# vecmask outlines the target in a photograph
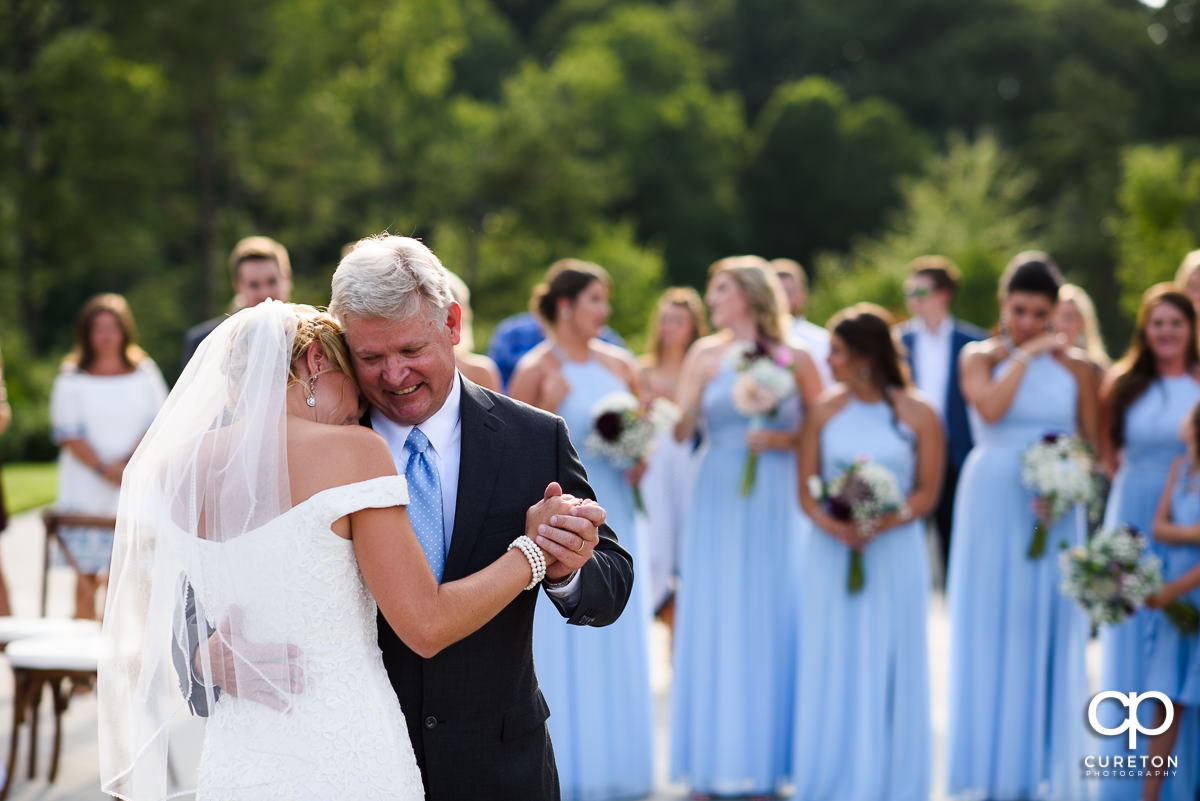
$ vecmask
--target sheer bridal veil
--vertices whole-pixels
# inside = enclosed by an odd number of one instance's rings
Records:
[[[286,455],[286,391],[298,317],[294,307],[274,300],[231,316],[206,337],[124,471],[103,631],[105,635],[98,682],[101,776],[104,791],[131,801],[168,798],[194,792],[200,721],[190,709],[211,710],[219,694],[206,678],[216,676],[204,645],[214,630],[236,651],[243,641],[238,610],[251,610],[272,588],[272,579],[250,580],[240,539],[291,508]],[[289,675],[287,645],[258,645],[234,665],[235,674],[245,674],[238,687],[271,680],[271,675]],[[282,687],[274,705],[286,708],[292,698]]]

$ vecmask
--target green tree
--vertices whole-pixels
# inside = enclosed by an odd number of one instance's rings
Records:
[[[903,179],[900,184],[901,204],[882,235],[859,240],[845,257],[826,253],[817,260],[820,283],[813,300],[815,318],[824,319],[837,310],[860,300],[874,301],[900,314],[904,310],[902,284],[908,263],[919,255],[940,254],[954,260],[963,276],[954,310],[962,318],[986,325],[996,318],[996,282],[1005,263],[1020,250],[1030,247],[1038,235],[1036,212],[1026,204],[1034,177],[988,133],[971,141],[960,135],[951,135],[946,153],[932,157],[921,177]]]
[[[443,247],[452,242],[464,277],[482,295],[480,313],[486,319],[495,303],[516,290],[523,307],[529,287],[553,259],[579,253],[595,240],[638,244],[645,253],[662,254],[672,280],[692,280],[735,239],[740,220],[734,177],[742,131],[740,114],[733,98],[715,96],[706,88],[704,56],[687,38],[683,22],[669,10],[629,6],[572,31],[564,48],[546,68],[528,61],[504,86],[498,104],[459,97],[452,102],[447,134],[425,151],[420,170],[422,190],[434,223],[433,239]],[[495,253],[495,242],[505,241],[505,254]]]
[[[1200,158],[1187,158],[1179,147],[1137,146],[1126,151],[1122,160],[1122,180],[1117,195],[1119,210],[1109,221],[1117,243],[1117,276],[1119,280],[1121,305],[1129,315],[1136,314],[1143,291],[1153,283],[1172,280],[1184,254],[1196,248],[1200,238]]]
[[[808,262],[817,251],[846,249],[854,236],[876,231],[899,198],[897,178],[917,173],[929,149],[922,136],[909,126],[900,110],[878,99],[850,103],[844,92],[824,78],[811,78],[779,87],[756,122],[742,192],[751,224],[750,249],[773,256],[789,256]]]

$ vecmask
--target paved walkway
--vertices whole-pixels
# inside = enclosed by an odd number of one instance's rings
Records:
[[[59,777],[52,787],[45,779],[51,729],[47,704],[43,704],[42,743],[38,748],[44,759],[37,778],[29,780],[20,774],[9,797],[13,801],[104,801],[109,798],[99,790],[96,703],[94,694],[74,698],[64,718],[64,738]],[[39,517],[33,513],[16,516],[0,541],[0,561],[7,579],[16,615],[36,615],[38,611],[41,569],[42,530]],[[935,787],[932,801],[942,801],[944,738],[947,713],[945,701],[948,627],[942,595],[935,595],[929,619],[929,640],[932,674],[933,717],[935,741]],[[654,629],[652,680],[657,699],[657,758],[656,789],[649,801],[676,801],[686,798],[686,788],[667,782],[668,735],[667,731],[668,691],[671,675],[667,631],[657,624]],[[73,581],[68,568],[51,569],[48,615],[65,617],[71,613]],[[11,672],[0,669],[0,739],[3,749],[0,765],[6,760],[13,688]],[[1089,654],[1089,665],[1095,677],[1097,651],[1094,643]]]

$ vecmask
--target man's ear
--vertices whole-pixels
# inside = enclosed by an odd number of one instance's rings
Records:
[[[462,311],[460,306],[456,301],[452,301],[447,311],[447,317],[446,324],[450,331],[451,335],[452,344],[456,346],[460,343],[461,339]]]

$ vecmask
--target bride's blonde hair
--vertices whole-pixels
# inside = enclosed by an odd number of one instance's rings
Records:
[[[289,368],[289,386],[300,381],[299,367],[303,362],[310,346],[314,343],[318,343],[335,368],[350,378],[357,390],[357,379],[353,369],[341,324],[327,312],[323,312],[311,306],[302,304],[292,304],[292,308],[297,318],[297,328],[293,343]]]

